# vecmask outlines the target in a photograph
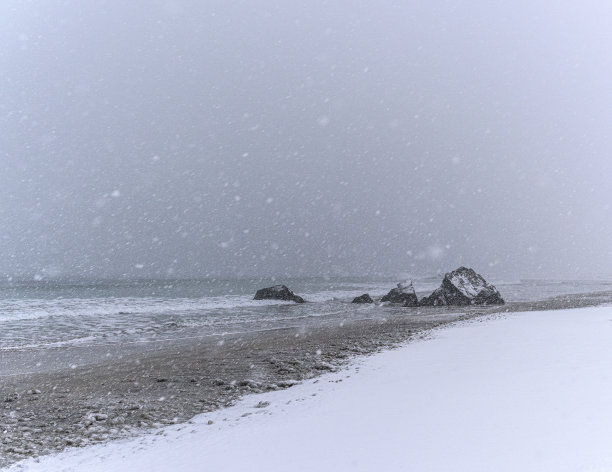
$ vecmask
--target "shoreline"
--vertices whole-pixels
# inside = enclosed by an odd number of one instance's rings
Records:
[[[86,470],[90,472],[130,472],[135,470],[199,472],[203,469],[237,471],[265,469],[271,471],[339,471],[471,470],[508,472],[553,470],[563,472],[611,470],[612,458],[609,442],[611,430],[609,394],[612,382],[607,369],[612,353],[610,344],[612,306],[552,311],[498,313],[437,328],[425,342],[406,343],[371,356],[355,358],[342,370],[305,381],[290,389],[245,397],[232,407],[196,416],[191,420],[130,439],[115,441],[26,461],[8,469],[12,472],[37,472]]]
[[[562,296],[538,302],[515,302],[500,306],[391,309],[384,319],[353,321],[330,327],[305,329],[300,327],[227,335],[204,340],[200,338],[182,342],[171,341],[168,346],[158,346],[153,350],[119,351],[109,356],[107,361],[44,372],[3,376],[0,388],[0,423],[4,432],[0,437],[0,467],[5,467],[20,460],[63,450],[68,447],[89,445],[151,431],[160,426],[184,422],[196,415],[231,405],[244,395],[288,388],[297,383],[340,368],[356,356],[369,354],[427,336],[431,329],[459,321],[496,313],[553,310],[594,306],[612,302],[612,291]],[[78,349],[57,349],[62,352],[78,356]]]

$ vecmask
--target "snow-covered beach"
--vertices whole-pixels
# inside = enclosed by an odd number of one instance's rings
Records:
[[[261,281],[143,281],[137,282],[0,284],[2,303],[0,318],[0,431],[0,469],[24,459],[41,456],[75,446],[82,447],[156,431],[160,426],[182,423],[196,415],[227,407],[244,395],[279,390],[346,365],[355,356],[376,352],[422,336],[430,329],[462,319],[494,313],[567,309],[599,305],[612,301],[609,281],[512,281],[499,285],[508,301],[507,305],[459,307],[406,307],[396,304],[355,305],[350,301],[366,287],[376,297],[389,290],[390,283],[373,280],[294,279],[290,282],[310,303],[299,304],[275,301],[252,301],[252,292]],[[415,283],[421,296],[431,289],[434,281],[425,279]]]
[[[347,369],[310,380],[286,390],[246,396],[235,406],[195,417],[186,424],[172,426],[142,437],[72,450],[20,463],[7,471],[108,471],[297,470],[534,471],[612,471],[612,407],[610,403],[612,351],[612,307],[597,307],[571,310],[494,314],[434,330],[430,338],[353,361]]]

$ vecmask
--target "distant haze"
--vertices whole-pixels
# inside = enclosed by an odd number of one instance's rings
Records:
[[[612,274],[612,7],[607,1],[321,1],[147,1],[3,0],[0,13],[0,274],[23,277],[184,277],[269,275],[433,274],[465,264],[494,277],[592,277]]]

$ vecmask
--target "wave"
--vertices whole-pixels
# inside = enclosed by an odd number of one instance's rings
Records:
[[[114,315],[165,314],[178,314],[188,312],[251,307],[266,305],[278,305],[286,302],[272,300],[254,301],[252,297],[238,296],[229,296],[225,297],[209,297],[197,299],[169,299],[143,298],[71,299],[45,300],[38,299],[28,300],[3,300],[0,304],[0,323],[29,320],[35,320],[40,318],[69,316],[74,317],[93,317]]]
[[[111,316],[170,315],[192,314],[197,313],[205,314],[215,311],[231,311],[273,305],[292,304],[292,302],[273,300],[253,300],[252,295],[227,295],[193,298],[129,297],[33,299],[10,299],[0,300],[0,324],[24,321],[34,321],[43,318],[59,318],[63,317],[78,318],[105,317]],[[309,292],[299,292],[308,302],[321,303],[336,300],[348,300],[367,291],[373,296],[381,296],[389,290],[388,284],[375,286],[364,284],[345,283],[340,289],[337,283],[335,289]]]

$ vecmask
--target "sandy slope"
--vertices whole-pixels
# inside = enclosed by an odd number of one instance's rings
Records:
[[[279,471],[293,470],[366,471],[606,471],[612,469],[612,307],[571,310],[494,315],[488,320],[478,319],[434,332],[434,338],[357,361],[349,370],[315,379],[291,389],[247,397],[235,407],[196,417],[190,424],[170,427],[156,435],[70,451],[24,463],[9,470],[44,471],[221,471],[256,470]],[[256,408],[257,402],[270,402],[268,406]]]

